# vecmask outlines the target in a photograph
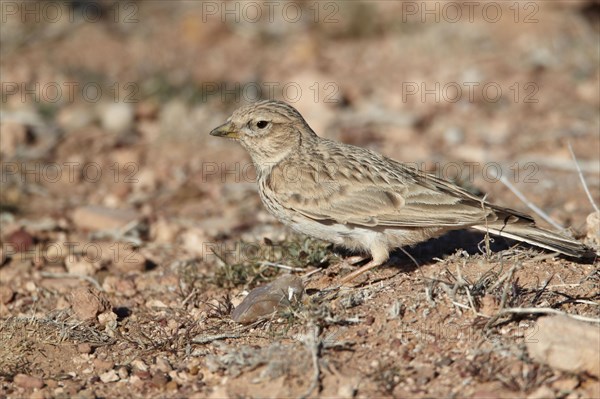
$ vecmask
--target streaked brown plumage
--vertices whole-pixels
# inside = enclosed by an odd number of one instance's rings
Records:
[[[297,110],[285,103],[277,101],[262,101],[242,107],[235,111],[225,124],[213,130],[210,135],[228,137],[238,140],[250,155],[257,170],[260,196],[268,211],[284,223],[300,232],[354,250],[368,251],[372,257],[371,262],[346,277],[347,281],[385,262],[393,248],[416,244],[454,229],[471,228],[522,241],[573,257],[592,255],[591,250],[581,243],[537,227],[531,217],[514,210],[493,205],[449,182],[378,154],[374,151],[321,138],[314,133]]]

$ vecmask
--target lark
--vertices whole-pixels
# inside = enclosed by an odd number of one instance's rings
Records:
[[[538,227],[529,215],[492,204],[445,180],[384,156],[371,150],[322,138],[315,133],[296,109],[284,102],[267,100],[247,105],[236,110],[224,124],[211,131],[211,135],[237,140],[248,152],[256,168],[260,196],[267,210],[282,222],[297,231],[354,251],[370,254],[371,258],[368,263],[344,277],[343,284],[388,261],[391,249],[410,246],[441,235],[451,230],[470,228],[524,242],[572,257],[579,258],[594,255],[590,248],[577,241]]]

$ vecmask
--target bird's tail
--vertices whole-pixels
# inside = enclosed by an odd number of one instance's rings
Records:
[[[487,225],[481,225],[473,226],[475,229],[493,234],[498,236],[505,237],[561,253],[568,256],[578,258],[593,258],[598,256],[593,249],[578,241],[560,235],[551,231],[540,228],[528,223],[519,223],[509,224],[494,222]]]

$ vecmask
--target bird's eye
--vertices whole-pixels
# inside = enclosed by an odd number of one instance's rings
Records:
[[[261,120],[257,122],[256,125],[259,129],[263,129],[267,127],[268,123],[267,121]]]

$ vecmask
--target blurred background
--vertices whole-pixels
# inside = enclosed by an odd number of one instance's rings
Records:
[[[114,220],[147,220],[143,240],[183,243],[187,229],[200,229],[207,236],[250,231],[272,221],[259,204],[250,159],[238,144],[207,135],[242,104],[266,98],[283,99],[296,107],[319,135],[376,150],[449,178],[504,205],[526,209],[505,186],[499,184],[495,172],[501,173],[562,225],[582,228],[591,207],[583,192],[567,146],[571,143],[592,191],[597,197],[599,186],[599,5],[598,1],[541,2],[287,1],[264,2],[164,1],[115,2],[111,1],[2,1],[0,73],[2,77],[1,143],[2,177],[1,204],[4,240],[14,230],[27,225],[37,241],[50,240],[47,231],[59,231],[67,235],[115,227]],[[192,239],[187,248],[193,251],[198,243]]]
[[[566,143],[572,144],[596,193],[598,188],[599,128],[598,33],[600,6],[597,1],[536,2],[437,2],[385,1],[213,2],[189,1],[115,2],[111,1],[2,2],[1,46],[2,104],[2,210],[12,214],[51,215],[81,204],[144,208],[149,215],[161,211],[199,218],[215,210],[215,200],[233,197],[222,190],[253,190],[250,160],[238,145],[208,136],[208,132],[223,121],[237,106],[266,97],[285,100],[297,107],[318,134],[377,150],[395,159],[413,162],[453,179],[459,171],[466,182],[494,192],[493,178],[486,179],[485,163],[498,162],[514,183],[533,194],[535,201],[564,221],[573,224],[570,214],[585,205],[574,196],[565,204],[556,192],[580,192]],[[237,188],[225,188],[222,181],[243,183]],[[567,170],[570,180],[554,174]]]
[[[512,396],[547,397],[572,395],[598,397],[598,381],[570,368],[565,377],[529,359],[522,339],[531,319],[522,315],[489,329],[486,320],[504,306],[544,306],[597,317],[598,269],[519,247],[487,256],[478,246],[479,237],[449,235],[408,251],[421,262],[418,269],[403,253],[369,275],[370,283],[333,299],[313,293],[338,282],[346,264],[329,244],[294,235],[266,212],[258,197],[253,166],[246,152],[237,143],[208,135],[240,105],[269,97],[293,104],[320,136],[372,149],[448,178],[500,205],[532,213],[498,177],[506,179],[554,220],[553,229],[570,228],[574,236],[598,245],[598,216],[584,192],[569,149],[571,145],[596,204],[600,198],[600,3],[595,0],[543,1],[108,1],[0,1],[0,226],[0,395],[23,397],[115,397],[130,391],[141,397],[304,397],[320,355],[324,397],[371,397]],[[242,335],[229,315],[245,292],[278,276],[282,264],[300,271],[320,269],[311,279],[309,305]]]

